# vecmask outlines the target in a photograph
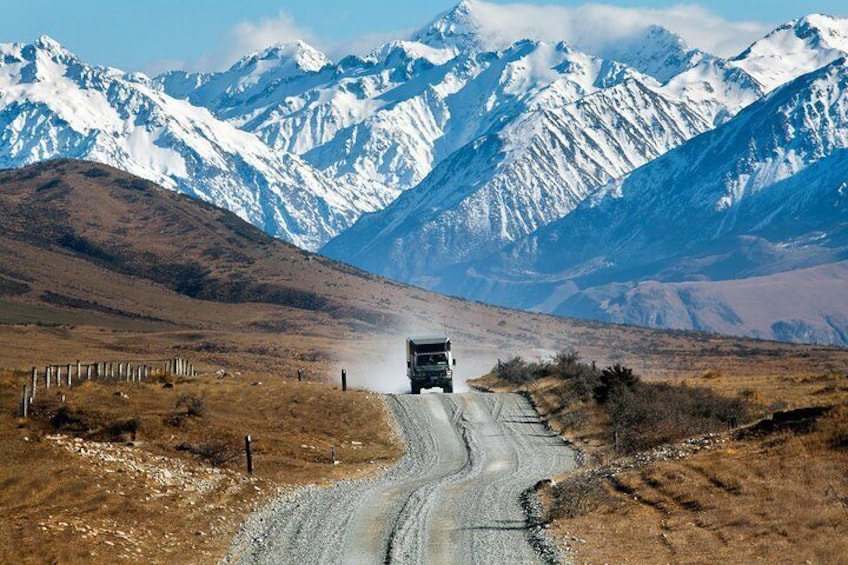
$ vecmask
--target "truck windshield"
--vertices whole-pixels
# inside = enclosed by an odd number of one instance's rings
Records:
[[[419,364],[428,366],[437,365],[447,365],[447,356],[443,353],[439,353],[435,354],[419,355]]]

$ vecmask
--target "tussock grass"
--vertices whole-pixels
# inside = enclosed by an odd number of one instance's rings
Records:
[[[388,412],[379,395],[356,391],[342,392],[332,385],[293,381],[270,374],[208,375],[187,379],[166,379],[174,385],[168,388],[159,380],[144,384],[87,382],[69,389],[39,390],[29,419],[16,418],[21,385],[29,376],[23,372],[0,371],[0,508],[0,563],[113,563],[119,561],[154,563],[216,563],[244,516],[279,489],[291,485],[361,475],[397,458],[402,451],[389,423]],[[174,469],[196,470],[194,476],[205,478],[213,467],[221,473],[209,491],[156,486],[148,476],[120,463],[103,464],[97,457],[82,457],[51,440],[52,434],[63,434],[84,441],[120,446],[128,458]],[[244,436],[250,434],[253,440],[254,477],[245,474]],[[339,464],[334,466],[329,459],[330,446],[334,446]],[[173,425],[174,413],[182,414],[180,425]]]
[[[574,480],[561,476],[555,485],[542,491],[553,534],[564,544],[571,545],[575,562],[614,563],[844,563],[848,552],[848,406],[848,375],[837,371],[809,372],[802,359],[785,359],[786,368],[795,367],[796,373],[760,374],[744,371],[707,369],[694,378],[676,381],[690,391],[707,388],[725,398],[743,398],[750,405],[750,419],[770,416],[773,412],[813,406],[834,406],[822,417],[800,426],[761,426],[762,433],[721,434],[719,442],[679,460],[658,460],[615,471],[612,475],[581,474]],[[608,431],[612,421],[611,416],[559,377],[537,372],[538,379],[516,379],[518,385],[492,374],[475,382],[489,390],[526,390],[551,425],[578,443],[586,455],[588,469],[598,464],[617,461]],[[690,400],[675,396],[683,389],[663,383],[643,382],[656,390],[675,390],[671,396],[657,396],[658,402],[648,402],[647,411],[669,412],[663,404],[684,404]]]
[[[720,449],[704,451],[685,460],[660,462],[619,475],[614,482],[607,482],[603,495],[595,497],[592,512],[557,521],[553,529],[561,535],[578,535],[587,542],[577,547],[580,562],[629,562],[720,563],[781,562],[843,563],[848,551],[848,479],[844,471],[848,466],[848,450],[842,446],[848,426],[844,405],[819,421],[809,433],[782,432],[777,435],[725,443]]]

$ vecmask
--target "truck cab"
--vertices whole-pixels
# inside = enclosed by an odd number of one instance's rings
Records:
[[[421,390],[436,387],[442,388],[444,393],[453,393],[453,368],[456,364],[456,360],[452,357],[450,337],[442,336],[416,336],[407,338],[406,342],[407,360],[407,375],[410,381],[412,394],[420,394]]]

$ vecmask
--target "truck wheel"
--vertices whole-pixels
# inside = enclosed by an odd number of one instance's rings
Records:
[[[411,386],[411,393],[414,394],[420,394],[421,390],[421,389],[420,385],[413,383]]]
[[[453,393],[453,387],[452,382],[451,384],[445,385],[443,388],[443,392],[446,393]]]

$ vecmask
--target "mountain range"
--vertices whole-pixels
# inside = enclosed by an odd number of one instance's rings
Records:
[[[509,306],[624,323],[722,332],[766,338],[848,344],[844,243],[845,56],[848,52],[848,20],[815,14],[783,25],[729,60],[692,48],[670,31],[651,25],[626,41],[600,47],[526,39],[493,47],[476,0],[466,0],[408,37],[336,62],[302,41],[271,46],[213,74],[171,71],[154,78],[86,64],[50,38],[0,46],[0,164],[9,169],[59,157],[99,161],[227,209],[274,236],[383,275],[438,291]]]

